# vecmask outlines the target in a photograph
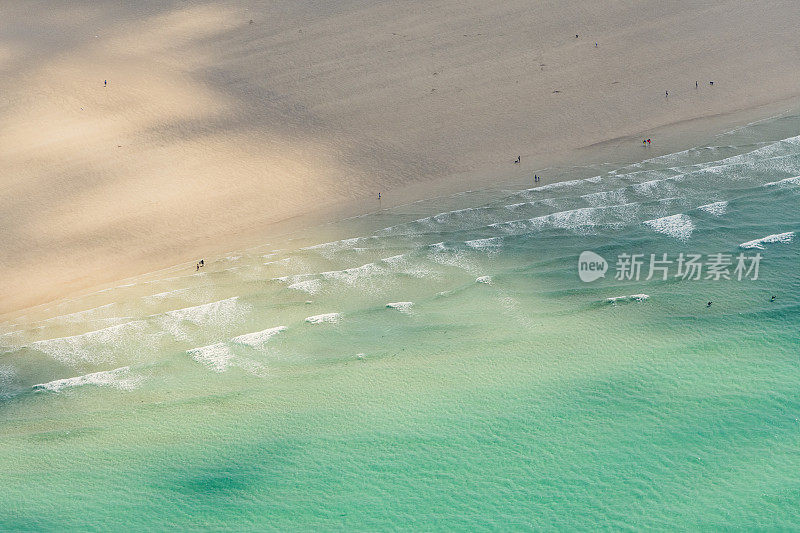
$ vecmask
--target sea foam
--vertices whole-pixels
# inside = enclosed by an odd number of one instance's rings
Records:
[[[637,302],[642,302],[649,299],[649,295],[645,294],[635,294],[631,295],[606,298],[605,302],[614,303],[634,301]]]
[[[146,328],[145,322],[140,321],[129,322],[73,336],[55,338],[33,342],[28,347],[44,353],[61,363],[70,365],[86,363],[99,363],[114,360],[116,352],[124,352],[126,347],[138,341]]]
[[[410,311],[411,307],[413,306],[413,302],[393,302],[385,304],[387,308],[388,308],[397,310],[401,312],[406,312]]]
[[[728,201],[719,201],[712,203],[708,204],[699,206],[698,209],[706,212],[712,215],[717,217],[721,216],[727,212]]]
[[[258,347],[263,345],[270,339],[281,332],[285,331],[288,327],[282,326],[275,327],[256,332],[241,335],[234,338],[230,341],[237,344],[241,344],[253,347]]]
[[[233,351],[229,345],[223,342],[192,349],[186,352],[196,361],[202,364],[211,370],[218,373],[222,373],[233,367],[238,367],[256,376],[263,377],[267,374],[267,368],[262,364],[256,361],[243,357],[237,356]]]
[[[783,187],[791,185],[800,185],[800,176],[794,176],[796,177],[791,177],[780,180],[773,182],[765,183],[765,187]]]
[[[46,390],[54,392],[58,392],[63,389],[86,385],[90,385],[111,387],[123,390],[130,390],[134,389],[139,385],[141,378],[131,374],[130,367],[127,366],[115,369],[97,372],[75,377],[56,380],[46,383],[34,385],[33,388],[39,390]]]
[[[643,223],[658,232],[675,238],[684,242],[688,241],[695,227],[691,218],[684,214],[677,214],[645,221]]]
[[[339,313],[327,313],[318,315],[310,316],[305,319],[305,322],[312,324],[332,323],[336,323],[340,320],[341,316]]]
[[[311,294],[316,294],[320,290],[322,285],[321,280],[317,279],[307,279],[309,280],[298,281],[288,285],[288,289],[297,290]]]
[[[774,234],[762,238],[749,241],[740,244],[739,247],[745,249],[764,249],[766,244],[772,244],[777,243],[784,244],[788,244],[792,242],[795,236],[795,232],[784,232],[786,233]]]
[[[229,328],[242,319],[250,309],[249,305],[240,303],[238,297],[231,298],[191,307],[168,311],[156,316],[164,329],[178,339],[188,340],[188,333],[185,328],[185,324],[188,323],[203,327]]]

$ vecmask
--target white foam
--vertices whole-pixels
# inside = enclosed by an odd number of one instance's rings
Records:
[[[187,339],[187,334],[184,328],[184,323],[190,323],[200,326],[226,328],[232,326],[242,319],[249,310],[251,306],[239,303],[238,296],[205,304],[169,311],[157,316],[163,328],[179,339]]]
[[[773,182],[766,183],[764,187],[773,187],[775,186],[780,187],[784,187],[790,185],[800,185],[800,176],[794,176],[796,177],[791,177],[780,180]]]
[[[311,294],[316,294],[320,290],[322,285],[321,280],[317,279],[307,279],[309,280],[299,281],[288,285],[289,289],[297,290]]]
[[[508,234],[536,231],[549,227],[565,229],[578,232],[583,234],[591,232],[595,226],[603,224],[614,225],[621,225],[630,224],[635,218],[641,208],[641,204],[635,202],[599,207],[585,207],[555,212],[550,214],[523,220],[514,220],[500,223],[490,224],[488,227],[498,229]]]
[[[46,383],[34,385],[34,389],[58,392],[63,389],[86,385],[104,386],[111,387],[123,390],[133,390],[139,385],[141,378],[131,374],[130,367],[126,366],[117,369],[92,373],[75,377],[56,380]]]
[[[200,325],[208,324],[221,321],[225,322],[231,319],[233,315],[237,315],[241,310],[238,303],[238,297],[232,297],[226,299],[199,305],[164,312],[163,315],[176,320],[187,321]]]
[[[381,261],[393,266],[398,265],[404,264],[408,260],[404,253],[399,255],[391,256],[390,257],[382,258]]]
[[[675,193],[676,189],[674,182],[677,176],[672,176],[662,179],[655,179],[634,184],[630,187],[638,194],[652,198],[657,197],[663,197],[667,195],[671,195]]]
[[[25,345],[23,334],[24,334],[24,330],[17,330],[0,334],[0,354],[11,351],[16,351]]]
[[[350,285],[354,285],[362,281],[371,279],[378,275],[387,273],[384,268],[375,263],[369,263],[360,266],[341,270],[323,272],[319,274],[325,279],[333,280],[346,283]]]
[[[656,219],[644,221],[644,224],[649,226],[657,232],[673,237],[684,242],[688,241],[695,227],[691,218],[684,214],[676,214]]]
[[[13,367],[9,365],[0,365],[0,396],[2,393],[2,389],[7,388],[16,374]]]
[[[713,203],[699,206],[698,209],[702,210],[712,215],[717,217],[721,216],[727,212],[728,201],[719,201]]]
[[[747,249],[765,249],[764,245],[777,243],[784,244],[788,244],[792,242],[795,236],[795,232],[784,232],[786,233],[774,234],[758,239],[745,242],[739,245],[740,248]]]
[[[247,358],[237,356],[226,343],[217,343],[214,344],[192,349],[186,352],[196,361],[204,365],[213,371],[218,373],[222,373],[233,367],[238,367],[250,373],[261,377],[265,377],[267,373],[267,368],[262,364]]]
[[[635,294],[631,295],[614,297],[607,298],[605,302],[614,303],[620,302],[631,301],[642,302],[649,299],[649,295],[645,294]]]
[[[305,319],[305,322],[312,324],[333,323],[337,323],[341,317],[340,313],[327,313],[318,315],[310,316]]]
[[[223,372],[233,365],[233,361],[235,356],[229,347],[224,343],[216,343],[218,344],[209,345],[189,350],[187,352],[195,360],[205,365],[216,372]]]
[[[491,238],[486,238],[470,240],[464,243],[471,248],[479,250],[487,250],[491,251],[502,246],[502,239],[498,237]]]
[[[412,262],[408,254],[402,254],[381,259],[380,262],[386,264],[389,268],[395,272],[401,273],[420,278],[432,277],[436,275],[434,272],[420,263],[416,263]]]
[[[469,272],[474,272],[477,268],[471,261],[466,258],[466,251],[455,249],[451,246],[447,245],[443,242],[439,242],[428,246],[429,251],[428,258],[433,261],[439,264],[459,268]]]
[[[487,275],[476,278],[475,282],[485,284],[490,284],[492,283],[492,279],[490,276]]]
[[[354,248],[358,244],[375,238],[373,237],[355,237],[336,241],[322,243],[302,248],[300,250],[309,251],[314,251],[327,258],[331,258],[339,251]]]
[[[565,188],[572,187],[580,184],[584,182],[596,183],[598,181],[595,176],[594,178],[582,179],[568,180],[555,182],[544,185],[539,186],[525,190],[524,192],[534,192]]]
[[[385,307],[393,309],[403,312],[408,312],[413,305],[413,302],[393,302],[391,303],[387,303]]]
[[[270,328],[260,331],[242,335],[232,338],[231,342],[238,344],[241,344],[253,347],[259,347],[266,343],[270,339],[279,333],[288,329],[284,326],[278,326],[276,327]]]
[[[136,342],[140,338],[146,327],[145,321],[132,321],[129,322],[77,335],[43,340],[31,343],[28,347],[42,352],[62,363],[66,364],[107,362],[113,360],[117,352],[124,352],[127,346]]]
[[[440,231],[443,226],[456,226],[461,229],[478,224],[484,224],[491,220],[496,220],[496,208],[487,206],[459,209],[445,212],[384,228],[377,233],[381,235],[414,235],[433,230]]]
[[[277,260],[269,261],[263,263],[263,265],[268,265],[282,263],[286,263],[290,262],[292,258],[288,257]]]
[[[615,189],[617,190],[604,191],[583,195],[581,197],[594,207],[600,207],[611,204],[623,204],[627,202],[627,198],[624,189]]]

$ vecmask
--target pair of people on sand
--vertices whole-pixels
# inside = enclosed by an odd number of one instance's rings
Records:
[[[204,267],[204,261],[202,258],[196,265],[196,271],[200,271],[198,270],[202,267]]]

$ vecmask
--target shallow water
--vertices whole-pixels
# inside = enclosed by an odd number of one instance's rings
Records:
[[[552,170],[567,181],[522,189],[493,188],[438,198],[332,224],[208,262],[199,273],[185,264],[122,283],[115,288],[56,303],[0,326],[0,528],[124,528],[414,529],[799,527],[800,407],[800,295],[800,141],[797,115],[754,124],[717,137],[717,143],[628,165]],[[667,280],[647,278],[650,254],[676,259],[680,253],[762,256],[758,279],[682,279],[672,265]],[[578,256],[589,249],[609,261],[606,277],[585,284],[578,278]],[[615,263],[619,254],[645,254],[640,280],[615,280]]]

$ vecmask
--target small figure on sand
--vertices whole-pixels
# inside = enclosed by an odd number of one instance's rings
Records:
[[[107,87],[107,80],[104,80],[104,87]]]
[[[204,261],[202,258],[199,262],[200,267],[204,267]]]
[[[379,191],[378,196],[379,201],[381,198],[381,194]]]
[[[595,43],[595,47],[597,48],[598,47],[598,43],[596,41]]]
[[[665,91],[665,97],[668,97],[669,95],[668,91]]]
[[[535,174],[534,177],[534,182],[538,182],[540,178],[539,179],[538,175]]]
[[[517,159],[514,162],[514,164],[520,164],[521,160],[521,156],[518,155]]]
[[[649,137],[646,141],[648,146],[650,146],[651,142],[651,140]]]
[[[577,34],[574,36],[577,38],[580,36]]]
[[[696,90],[698,87],[698,81],[696,81]]]
[[[709,84],[713,86],[714,85],[714,81],[710,81]]]

